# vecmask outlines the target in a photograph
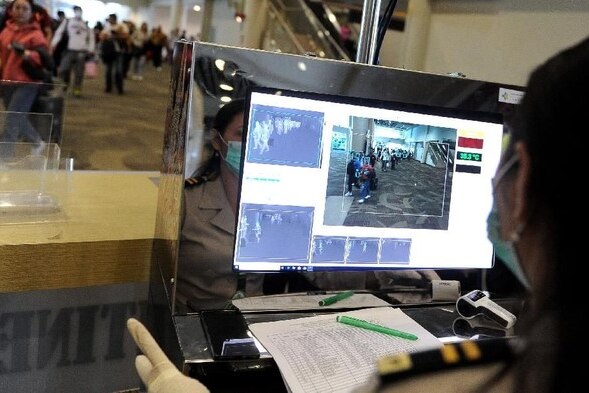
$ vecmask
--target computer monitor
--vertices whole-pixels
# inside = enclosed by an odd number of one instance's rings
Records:
[[[503,133],[502,116],[498,114],[329,95],[280,89],[253,87],[247,96],[243,150],[244,155],[240,188],[234,252],[234,270],[241,272],[337,271],[354,270],[492,268],[494,258],[493,247],[487,237],[486,219],[492,204],[491,181],[500,159]],[[389,152],[389,165],[382,165],[384,148]]]

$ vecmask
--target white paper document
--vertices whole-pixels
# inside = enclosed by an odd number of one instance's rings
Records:
[[[307,393],[350,392],[366,383],[376,372],[376,362],[379,358],[403,352],[411,352],[441,347],[443,343],[399,309],[388,307],[379,307],[325,315],[272,322],[256,323],[249,326],[250,330],[274,358],[282,374],[288,389],[294,393]],[[335,320],[338,315],[346,315],[416,335],[419,339],[414,341],[340,323]]]
[[[353,296],[339,301],[331,305],[325,306],[320,306],[318,302],[335,294],[317,295],[311,295],[303,294],[248,297],[240,299],[236,299],[232,301],[233,305],[243,311],[282,311],[311,310],[315,309],[320,310],[347,308],[384,307],[391,306],[389,303],[369,293],[355,293]]]

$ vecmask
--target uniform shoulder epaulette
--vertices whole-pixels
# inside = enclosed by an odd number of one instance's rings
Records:
[[[200,176],[196,177],[192,177],[185,179],[185,180],[184,184],[186,188],[191,187],[193,187],[206,182],[208,180],[207,177],[203,176]]]
[[[448,370],[453,368],[484,364],[508,360],[514,356],[514,343],[508,339],[494,339],[468,340],[457,343],[446,344],[441,348],[412,353],[406,353],[385,357],[378,360],[377,365],[378,373],[381,384],[386,384],[423,373]]]

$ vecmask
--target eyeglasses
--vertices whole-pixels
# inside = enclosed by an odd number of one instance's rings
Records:
[[[513,167],[518,161],[518,156],[514,154],[502,167],[498,169],[495,175],[492,179],[492,188],[494,192],[500,182],[505,176]]]

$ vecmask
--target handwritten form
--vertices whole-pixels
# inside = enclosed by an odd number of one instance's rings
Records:
[[[354,295],[328,306],[318,306],[319,301],[334,295],[335,294],[319,295],[309,295],[305,294],[297,295],[282,295],[268,296],[248,297],[240,299],[236,299],[232,301],[233,305],[243,311],[280,311],[311,310],[315,309],[320,310],[347,308],[384,307],[391,306],[387,302],[369,293],[355,293]]]
[[[376,372],[376,360],[383,356],[441,347],[443,343],[399,309],[388,307],[381,307],[303,318],[271,322],[257,323],[249,325],[250,330],[274,358],[282,374],[288,389],[294,393],[321,393],[350,392],[365,384]],[[420,339],[413,341],[335,322],[338,315],[346,315],[417,335]]]

